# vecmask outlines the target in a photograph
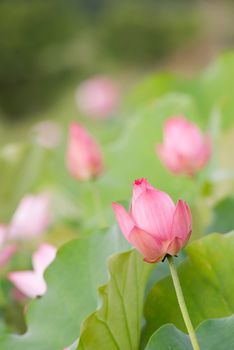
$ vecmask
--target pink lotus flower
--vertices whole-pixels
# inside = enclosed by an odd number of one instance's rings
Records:
[[[105,119],[111,116],[115,110],[118,104],[119,100],[119,93],[117,88],[115,84],[112,80],[107,77],[103,76],[98,76],[93,78],[82,83],[76,93],[76,100],[78,107],[82,113],[92,118],[97,119]]]
[[[164,143],[160,145],[157,145],[156,150],[163,163],[173,174],[185,174],[189,176],[192,176],[206,165],[211,155],[211,139],[207,136],[203,136],[198,127],[193,123],[187,120],[182,116],[174,117],[167,120],[164,127]]]
[[[36,252],[32,255],[32,262],[34,270],[32,271],[22,271],[12,272],[8,274],[8,278],[20,292],[27,296],[31,298],[35,298],[42,295],[46,292],[47,286],[43,276],[44,272],[54,259],[56,255],[56,248],[48,244],[41,244]]]
[[[103,163],[102,154],[99,146],[90,134],[83,128],[77,123],[72,123],[70,127],[70,132],[68,146],[67,155],[66,160],[68,169],[71,175],[72,176],[79,180],[86,180],[97,177],[103,170]]]
[[[31,239],[36,238],[46,231],[48,227],[52,220],[50,209],[49,211],[50,199],[47,194],[41,194],[37,195],[28,195],[23,198],[20,203],[14,214],[9,227],[9,239]]]
[[[176,255],[179,251],[186,243],[190,237],[192,229],[192,219],[190,210],[185,201],[179,200],[176,206],[167,194],[158,190],[153,187],[144,178],[135,181],[133,188],[133,195],[130,214],[119,204],[113,202],[113,208],[119,225],[122,232],[127,240],[144,256],[144,260],[150,263],[161,261],[167,254],[172,255]]]

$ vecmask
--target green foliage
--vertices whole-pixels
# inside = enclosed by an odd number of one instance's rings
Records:
[[[142,318],[142,312],[145,286],[149,273],[153,266],[145,263],[140,255],[135,251],[128,252],[116,255],[109,260],[110,282],[99,289],[102,300],[102,307],[94,313],[84,322],[79,343],[78,350],[102,350],[104,345],[107,350],[121,349],[130,350],[137,349],[139,346]]]
[[[234,86],[234,53],[230,52],[222,55],[196,78],[190,79],[185,79],[172,75],[162,74],[151,76],[138,86],[136,88],[128,100],[133,109],[153,103],[155,99],[160,97],[165,94],[177,92],[188,95],[193,101],[199,114],[199,118],[203,121],[205,125],[215,107],[220,109],[222,117],[222,126],[226,127],[232,125],[233,119],[233,112],[234,106],[233,104],[232,93]]]
[[[214,234],[192,243],[185,249],[188,257],[179,267],[178,272],[185,298],[193,324],[196,326],[208,318],[215,318],[228,316],[234,313],[234,285],[233,281],[230,277],[232,273],[234,241],[234,234],[233,232],[226,235]],[[148,295],[145,305],[145,310],[146,326],[144,334],[144,340],[148,340],[154,331],[166,323],[172,323],[184,331],[185,328],[176,298],[171,279],[169,277],[157,282]]]
[[[196,331],[201,349],[202,350],[223,350],[232,349],[234,345],[234,335],[233,331],[234,323],[234,315],[229,317],[220,319],[213,320],[209,320],[202,322],[199,326]],[[176,350],[192,350],[192,348],[188,335],[182,332],[172,325],[166,325],[161,327],[158,331],[154,333],[145,349],[146,350],[156,350],[154,349],[167,350],[171,349]]]
[[[25,335],[21,336],[7,335],[0,337],[0,348],[6,350],[23,350],[27,349],[42,350],[58,350],[72,343],[79,335],[79,328],[84,318],[97,307],[98,299],[97,288],[106,281],[107,277],[106,265],[106,261],[109,256],[114,253],[126,249],[128,245],[125,240],[115,227],[109,231],[97,233],[88,237],[71,241],[63,246],[58,252],[56,259],[46,273],[46,278],[48,285],[48,291],[45,296],[31,303],[27,315],[27,321],[28,329]]]
[[[213,216],[212,221],[209,227],[208,228],[208,232],[217,232],[226,233],[234,229],[234,217],[233,213],[234,205],[234,198],[232,197],[227,197],[222,200],[216,204],[213,210]]]
[[[103,305],[90,315],[97,307],[98,296],[96,290],[107,278],[105,263],[108,256],[127,247],[120,234],[113,230],[96,234],[89,237],[70,242],[61,248],[55,261],[46,273],[46,277],[48,285],[48,293],[41,299],[33,302],[30,307],[28,317],[28,332],[23,336],[1,336],[0,344],[4,350],[13,349],[58,350],[71,343],[78,337],[80,325],[81,331],[78,350],[102,349],[104,344],[110,349],[137,349],[139,344],[144,293],[148,278],[149,272],[153,269],[153,265],[144,263],[141,256],[135,251],[130,251],[113,256],[109,261],[110,281],[99,289]],[[234,244],[234,233],[224,235],[213,234],[191,244],[187,249],[188,259],[183,262],[179,268],[179,274],[193,323],[197,325],[207,318],[228,316],[233,313],[234,307],[233,293],[234,287],[229,277],[232,270],[232,260]],[[180,328],[185,329],[170,278],[158,281],[148,295],[145,306],[146,326],[146,331],[144,335],[146,341],[155,329],[168,322],[172,322]],[[199,340],[203,345],[202,349],[209,349],[209,344],[226,346],[233,343],[233,317],[231,318],[204,322],[197,329]],[[173,326],[164,326],[155,333],[147,346],[147,350],[153,348],[168,349],[173,345],[176,350],[189,349],[188,337]],[[210,342],[211,334],[215,334]]]
[[[234,335],[233,331],[234,325],[234,316],[232,315],[231,317],[218,319],[214,320],[208,320],[204,322],[198,327],[197,331],[198,335],[203,350],[213,350],[215,349],[224,350],[233,348],[234,344]]]
[[[171,349],[176,350],[192,350],[191,341],[190,343],[189,337],[174,326],[172,325],[164,325],[155,332],[150,339],[145,349],[146,350],[153,350],[158,349],[163,350],[167,350]]]

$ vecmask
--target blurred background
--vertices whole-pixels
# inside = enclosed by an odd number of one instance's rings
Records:
[[[0,114],[2,123],[19,127],[25,123],[43,118],[43,114],[65,95],[71,93],[80,81],[94,74],[108,74],[119,80],[122,91],[130,88],[143,75],[163,67],[168,67],[172,70],[190,74],[204,66],[221,50],[232,47],[234,42],[233,11],[234,3],[230,0],[216,1],[182,0],[147,0],[143,2],[139,0],[49,0],[1,0],[0,5]],[[6,135],[1,133],[1,143]]]
[[[234,1],[156,0],[116,0],[111,1],[101,0],[0,0],[0,134],[1,194],[0,209],[1,221],[8,221],[22,195],[30,191],[37,191],[51,184],[61,176],[60,183],[68,181],[63,175],[65,146],[67,137],[67,127],[72,120],[80,120],[97,135],[104,145],[116,137],[121,117],[126,118],[126,108],[124,114],[125,95],[130,95],[139,82],[154,72],[169,71],[188,77],[192,77],[217,56],[219,52],[232,48],[234,43],[233,12]],[[120,97],[119,109],[114,122],[105,125],[88,121],[77,107],[75,92],[81,82],[96,75],[105,75],[117,84]],[[63,147],[53,156],[44,149],[38,148],[38,138],[62,137]],[[48,120],[58,124],[50,126],[37,124]],[[161,82],[160,89],[165,89],[167,78]],[[145,98],[142,90],[140,99]],[[137,106],[137,97],[133,103]]]
[[[234,43],[233,12],[234,1],[156,0],[120,0],[116,1],[96,0],[0,0],[0,143],[2,147],[0,157],[2,170],[10,164],[11,169],[1,174],[2,191],[1,196],[3,204],[0,213],[3,220],[8,220],[19,199],[24,193],[35,188],[34,184],[38,178],[46,180],[40,162],[49,156],[32,147],[38,133],[38,122],[49,120],[58,122],[61,129],[54,132],[61,133],[65,143],[68,124],[73,120],[79,120],[82,115],[76,105],[75,92],[81,81],[96,75],[107,75],[117,83],[121,100],[120,106],[125,104],[125,94],[130,94],[139,81],[154,72],[166,70],[190,77],[207,65],[219,52],[232,48]],[[103,127],[91,124],[91,129],[100,130],[102,140],[111,139],[118,125],[118,120],[105,132]],[[55,173],[54,165],[50,162],[45,166]],[[59,159],[62,165],[64,159],[64,147]],[[121,106],[117,114],[121,115]],[[11,190],[14,182],[15,190]]]

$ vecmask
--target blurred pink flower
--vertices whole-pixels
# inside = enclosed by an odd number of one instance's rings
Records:
[[[94,178],[98,176],[103,170],[103,163],[102,154],[99,146],[96,142],[94,138],[83,128],[77,123],[72,123],[70,126],[70,131],[68,145],[66,160],[67,166],[70,173],[73,177],[79,180],[86,180]]]
[[[45,121],[35,124],[37,125],[34,125],[32,130],[35,132],[36,137],[36,141],[42,146],[46,148],[51,149],[55,148],[61,143],[62,137],[62,130],[61,126],[57,123],[53,121]]]
[[[25,302],[27,298],[25,294],[23,294],[20,290],[15,287],[13,287],[10,293],[12,299],[18,302]]]
[[[0,267],[2,267],[6,265],[8,263],[12,256],[14,256],[17,250],[17,247],[15,245],[11,244],[12,245],[8,245],[0,249]]]
[[[0,247],[1,247],[7,238],[8,228],[8,226],[4,224],[0,224]]]
[[[190,237],[192,229],[192,218],[190,210],[185,201],[179,200],[176,207],[167,193],[158,190],[153,187],[144,178],[135,181],[133,188],[133,194],[130,212],[129,214],[123,206],[113,202],[113,208],[121,230],[127,240],[144,256],[144,260],[151,263],[161,261],[167,254],[172,255],[176,255],[179,251],[186,243]]]
[[[9,239],[31,239],[36,238],[45,232],[52,220],[51,212],[49,207],[50,205],[50,200],[49,195],[45,194],[40,194],[36,195],[28,195],[23,198],[19,204],[12,218],[11,222],[9,226]]]
[[[14,244],[7,244],[8,232],[8,228],[6,225],[2,224],[0,226],[0,266],[2,267],[6,265],[9,261],[13,255],[15,255],[17,248]]]
[[[119,92],[116,85],[110,78],[103,76],[97,76],[93,78],[85,81],[81,84],[76,93],[76,101],[78,106],[80,110],[83,114],[95,119],[105,119],[111,116],[115,110],[119,102]]]
[[[173,117],[167,120],[164,127],[164,143],[156,146],[156,150],[163,163],[173,174],[185,174],[189,176],[192,176],[206,165],[211,155],[211,141],[208,135],[203,136],[198,127],[193,123],[187,120],[183,116]]]
[[[51,263],[54,259],[56,255],[56,248],[51,245],[47,244],[41,244],[36,252],[32,256],[33,271],[20,271],[12,272],[8,274],[8,278],[20,292],[27,296],[31,298],[35,298],[42,295],[46,292],[47,286],[43,276],[46,269]]]

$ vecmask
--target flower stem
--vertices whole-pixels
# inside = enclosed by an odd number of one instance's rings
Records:
[[[196,335],[191,321],[190,318],[184,298],[184,297],[179,279],[177,272],[176,267],[173,260],[173,257],[168,255],[167,257],[173,282],[175,289],[178,301],[183,318],[194,350],[200,350],[200,349]]]

